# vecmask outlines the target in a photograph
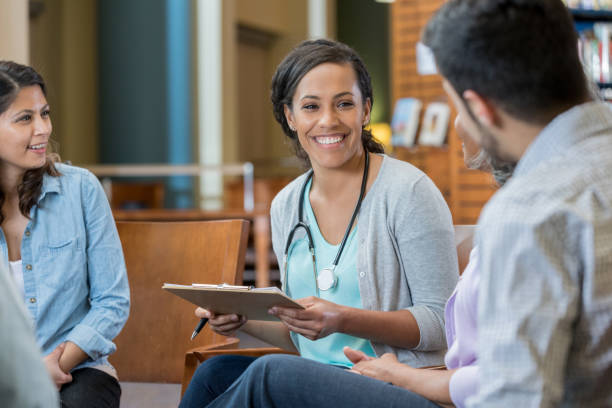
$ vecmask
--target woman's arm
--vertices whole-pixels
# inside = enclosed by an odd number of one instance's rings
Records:
[[[446,349],[444,322],[444,307],[458,280],[458,265],[451,214],[443,197],[431,180],[424,175],[398,196],[390,200],[389,228],[394,238],[394,243],[399,263],[403,266],[404,278],[408,285],[412,303],[406,310],[410,311],[419,329],[419,342],[414,350],[421,351],[432,351]],[[378,295],[383,297],[387,295],[383,293]]]
[[[339,332],[402,348],[415,348],[419,343],[419,328],[411,312],[407,310],[401,310],[389,312],[373,311],[343,306],[315,297],[308,297],[297,301],[307,309],[303,310],[275,307],[271,311],[282,320],[289,329],[309,339],[314,340],[324,337],[335,332]]]
[[[64,349],[59,359],[59,366],[61,370],[65,373],[70,373],[71,370],[82,362],[86,360],[88,356],[84,351],[75,344],[69,341],[64,344]]]
[[[364,375],[405,388],[439,404],[449,405],[453,404],[450,394],[450,379],[456,370],[431,370],[414,368],[399,362],[394,354],[388,353],[379,358],[356,361],[351,371]],[[355,356],[350,349],[345,351],[348,357]]]
[[[83,319],[77,324],[67,336],[66,341],[72,343],[94,360],[112,353],[116,347],[112,341],[126,322],[129,312],[129,288],[122,248],[108,201],[98,180],[91,173],[83,174],[81,203],[85,225],[87,262],[86,266],[89,288],[90,309]],[[67,351],[73,349],[66,361],[74,361],[78,351],[67,345]]]

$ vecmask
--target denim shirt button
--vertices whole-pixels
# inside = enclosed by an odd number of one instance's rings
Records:
[[[31,264],[28,264],[25,266],[26,270],[30,271],[28,270],[32,270],[32,266]]]
[[[26,230],[25,232],[25,236],[28,237],[32,234],[31,233],[30,230]]]
[[[29,299],[30,303],[36,303],[36,299],[37,298],[33,297]]]

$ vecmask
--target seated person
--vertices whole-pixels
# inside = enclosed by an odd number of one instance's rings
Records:
[[[478,347],[479,385],[477,394],[469,400],[470,407],[612,407],[612,337],[612,109],[594,94],[592,85],[587,80],[576,44],[578,37],[572,16],[563,2],[558,0],[451,0],[446,2],[428,23],[423,40],[433,53],[448,97],[462,117],[465,129],[487,152],[492,159],[517,163],[512,180],[495,194],[480,214],[477,239],[481,272],[478,321]]]
[[[86,170],[57,163],[57,157],[50,153],[49,142],[52,128],[44,81],[33,68],[8,61],[0,61],[0,248],[0,252],[35,323],[36,338],[45,355],[47,365],[59,390],[63,407],[119,407],[120,388],[115,371],[106,358],[116,349],[112,341],[124,325],[129,313],[129,289],[121,245],[107,199],[97,178]]]
[[[417,367],[442,364],[445,349],[443,307],[458,278],[457,263],[450,212],[441,194],[426,175],[411,165],[384,155],[382,147],[367,129],[373,98],[370,77],[360,57],[347,45],[327,40],[314,40],[301,43],[281,62],[272,80],[272,100],[275,117],[309,171],[292,182],[275,197],[271,210],[273,248],[282,267],[281,277],[284,290],[307,309],[303,310],[272,308],[273,312],[282,322],[249,322],[237,315],[217,316],[200,308],[196,313],[200,317],[209,317],[212,328],[220,334],[231,335],[240,329],[274,345],[300,353],[302,357],[328,364],[349,367],[353,364],[343,353],[343,346],[348,345],[371,357],[392,353],[401,361]],[[228,388],[255,359],[247,357],[223,356],[207,360],[197,370],[181,402],[181,408],[204,406]]]
[[[448,405],[464,406],[465,400],[476,392],[478,369],[476,352],[477,328],[476,320],[479,278],[478,251],[475,246],[470,253],[470,260],[446,306],[445,315],[448,350],[445,357],[447,370],[417,369],[401,363],[391,352],[376,360],[360,351],[345,347],[345,353],[355,364],[350,372],[285,355],[272,355],[261,357],[223,394],[207,407],[245,406],[260,407],[321,407],[326,406],[345,407],[433,407]],[[498,184],[503,185],[512,174],[513,168],[511,164],[499,162],[492,167],[488,155],[466,134],[459,115],[454,124],[463,143],[464,161],[467,167],[487,171],[492,171]],[[357,377],[352,373],[364,374]]]

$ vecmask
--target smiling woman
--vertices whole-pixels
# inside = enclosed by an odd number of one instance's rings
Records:
[[[88,171],[59,163],[59,158],[50,152],[49,145],[52,127],[44,80],[33,68],[12,62],[0,61],[0,255],[9,267],[11,277],[35,324],[37,341],[43,352],[47,370],[60,392],[62,407],[118,407],[120,390],[114,370],[106,357],[116,349],[112,341],[126,321],[129,309],[129,291],[121,246],[109,206],[98,180]]]
[[[213,330],[229,336],[239,329],[277,346],[300,353],[302,357],[330,365],[349,367],[353,364],[342,351],[346,345],[372,357],[389,352],[413,366],[441,365],[445,346],[443,307],[458,277],[457,264],[450,213],[440,193],[426,175],[411,165],[385,156],[382,147],[365,128],[369,121],[373,100],[370,76],[363,62],[354,50],[344,44],[327,40],[314,40],[301,43],[280,63],[272,80],[271,98],[275,117],[309,170],[280,192],[272,202],[271,213],[273,246],[280,265],[284,265],[281,277],[284,291],[306,308],[299,311],[277,307],[270,309],[280,322],[249,321],[237,315],[217,315],[212,311],[197,309],[198,317],[208,317]],[[224,392],[254,360],[238,356],[220,356],[208,360],[199,367],[182,400],[181,407],[202,407]]]

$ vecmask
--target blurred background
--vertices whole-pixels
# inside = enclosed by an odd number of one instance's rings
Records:
[[[421,29],[444,0],[2,0],[0,19],[0,58],[33,65],[47,80],[57,150],[64,161],[91,169],[102,180],[117,220],[179,220],[245,218],[253,222],[245,277],[261,286],[274,281],[275,257],[270,254],[268,208],[275,194],[303,170],[272,114],[269,93],[270,78],[283,57],[297,44],[305,39],[326,37],[347,43],[362,56],[372,77],[374,101],[371,123],[373,134],[385,144],[389,155],[410,162],[428,174],[443,194],[451,210],[455,224],[476,224],[482,206],[496,190],[490,176],[464,167],[460,142],[452,126],[455,114],[447,100],[430,55],[419,44]],[[610,66],[612,1],[567,1],[580,35],[579,46],[588,74],[606,99],[612,89]],[[247,276],[252,269],[259,278]]]
[[[302,172],[273,117],[269,100],[269,84],[274,70],[284,55],[302,40],[315,37],[336,38],[356,48],[364,58],[373,77],[375,100],[372,122],[390,122],[389,68],[389,4],[368,0],[3,0],[3,18],[8,25],[0,30],[8,32],[0,38],[0,57],[31,64],[43,75],[48,85],[55,139],[62,159],[77,165],[110,164],[192,164],[212,165],[253,162],[256,179],[291,177]],[[198,207],[217,208],[233,204],[230,190],[224,199],[224,184],[231,186],[232,178],[219,179],[220,173],[210,172],[207,184],[196,179],[180,177],[164,180],[164,207]]]

